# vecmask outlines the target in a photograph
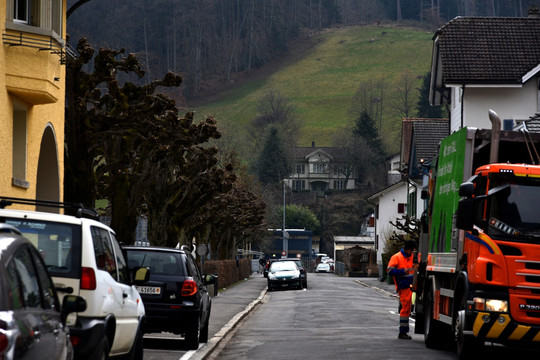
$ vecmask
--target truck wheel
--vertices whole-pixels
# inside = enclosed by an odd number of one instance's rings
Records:
[[[432,286],[428,290],[425,306],[424,319],[424,339],[426,347],[433,349],[441,349],[445,346],[443,345],[448,341],[448,337],[446,337],[444,324],[441,323],[433,319],[433,299],[434,299]]]
[[[467,335],[464,333],[465,327],[465,299],[462,299],[459,311],[457,313],[455,324],[454,332],[456,344],[456,349],[458,357],[461,360],[474,358],[478,352],[482,343],[472,335]]]

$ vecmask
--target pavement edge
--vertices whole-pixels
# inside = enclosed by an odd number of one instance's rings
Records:
[[[239,322],[249,314],[258,304],[260,304],[267,292],[267,288],[261,291],[261,292],[258,298],[254,300],[249,304],[248,304],[244,310],[237,314],[222,327],[209,341],[188,357],[184,356],[180,359],[185,360],[190,359],[197,360],[201,360],[205,359],[213,353],[221,342],[231,331],[235,329]]]

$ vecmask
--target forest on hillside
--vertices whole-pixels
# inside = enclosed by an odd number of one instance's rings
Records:
[[[125,49],[129,53],[135,53],[142,62],[147,74],[145,81],[157,78],[170,71],[183,75],[182,96],[176,95],[177,99],[195,99],[210,93],[239,74],[246,74],[278,58],[289,50],[289,44],[307,31],[319,31],[330,27],[394,22],[398,24],[420,26],[433,30],[456,16],[527,16],[528,8],[538,5],[538,0],[337,0],[134,0],[127,1],[89,0],[68,0],[68,9],[76,4],[84,3],[69,15],[67,26],[71,46],[75,47],[80,38],[85,37],[95,48]],[[130,81],[140,81],[130,77]]]

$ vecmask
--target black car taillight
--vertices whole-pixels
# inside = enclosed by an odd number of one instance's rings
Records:
[[[185,280],[182,287],[181,294],[183,296],[191,296],[197,293],[198,287],[197,289],[197,284],[195,281],[191,280]]]

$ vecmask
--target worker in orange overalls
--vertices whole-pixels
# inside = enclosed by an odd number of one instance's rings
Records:
[[[412,284],[414,270],[412,253],[417,248],[416,243],[412,240],[408,240],[400,251],[392,256],[388,264],[387,271],[388,275],[393,276],[397,291],[399,295],[399,300],[401,305],[400,314],[399,339],[404,339],[409,340],[413,338],[408,335],[409,329],[409,317],[411,312],[412,290],[411,288]]]

